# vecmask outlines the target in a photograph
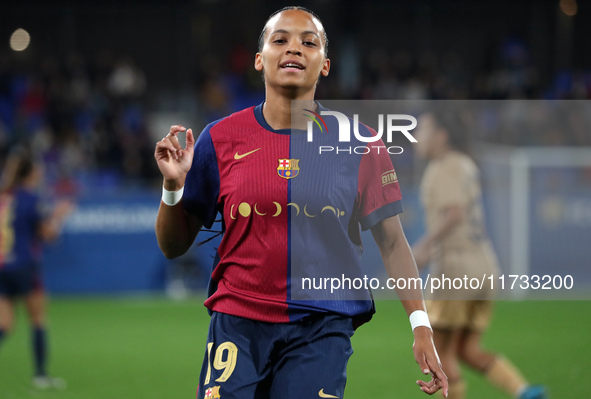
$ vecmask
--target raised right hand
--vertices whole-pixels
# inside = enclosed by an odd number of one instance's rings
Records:
[[[184,186],[186,175],[191,167],[194,154],[194,148],[195,140],[191,129],[186,130],[186,141],[184,150],[181,146],[177,137],[179,132],[187,129],[180,125],[173,125],[170,129],[169,134],[156,144],[154,156],[157,162],[159,169],[163,176],[164,180],[163,182],[164,188],[170,191],[175,191],[180,189]]]

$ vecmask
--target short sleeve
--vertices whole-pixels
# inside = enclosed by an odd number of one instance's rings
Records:
[[[373,227],[380,221],[389,217],[397,215],[403,211],[401,199],[401,193],[396,173],[386,148],[381,139],[369,146],[370,151],[362,156],[359,169],[358,184],[358,205],[359,221],[362,229],[367,230]]]
[[[210,228],[214,223],[217,212],[217,203],[219,194],[220,186],[219,172],[215,150],[211,137],[210,130],[216,123],[212,123],[205,128],[199,136],[195,144],[193,162],[186,178],[183,199],[183,207],[185,211],[198,217],[205,227]]]

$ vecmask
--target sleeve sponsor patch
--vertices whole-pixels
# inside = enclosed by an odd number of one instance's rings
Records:
[[[395,170],[389,170],[391,171],[384,172],[381,176],[382,183],[382,187],[387,185],[390,184],[398,182],[398,179]]]

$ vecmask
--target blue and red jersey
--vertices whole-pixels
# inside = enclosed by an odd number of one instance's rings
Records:
[[[344,275],[352,279],[363,275],[361,267],[361,230],[370,229],[382,220],[402,212],[401,193],[390,158],[381,140],[371,143],[372,151],[331,152],[319,154],[319,145],[339,147],[336,118],[326,118],[328,133],[315,132],[314,143],[308,142],[306,131],[273,130],[263,118],[262,104],[236,113],[208,125],[197,138],[192,168],[187,175],[183,200],[184,209],[199,218],[207,228],[211,227],[217,214],[221,214],[224,234],[217,251],[210,283],[210,295],[205,304],[210,310],[267,322],[290,322],[314,313],[333,313],[363,318],[372,314],[374,309],[371,293],[366,290],[351,297],[346,290],[330,293],[307,290],[302,285],[302,277],[320,278]],[[367,136],[376,135],[372,130],[362,125],[359,130]],[[368,144],[353,140],[349,145],[362,148]]]
[[[23,189],[17,189],[12,192],[0,194],[0,269],[11,270],[35,266],[41,257],[41,243],[38,234],[42,216],[39,205],[39,198],[37,194]]]

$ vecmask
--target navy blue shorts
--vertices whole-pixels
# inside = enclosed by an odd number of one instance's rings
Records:
[[[11,298],[18,297],[23,297],[28,295],[35,290],[41,288],[41,281],[39,275],[38,268],[34,267],[24,267],[11,270],[0,269],[0,296]]]
[[[211,319],[203,365],[201,371],[197,399],[276,399],[343,398],[346,381],[346,367],[349,359],[353,352],[350,339],[354,332],[352,318],[331,314],[312,316],[297,322],[289,323],[267,323],[214,312]]]

